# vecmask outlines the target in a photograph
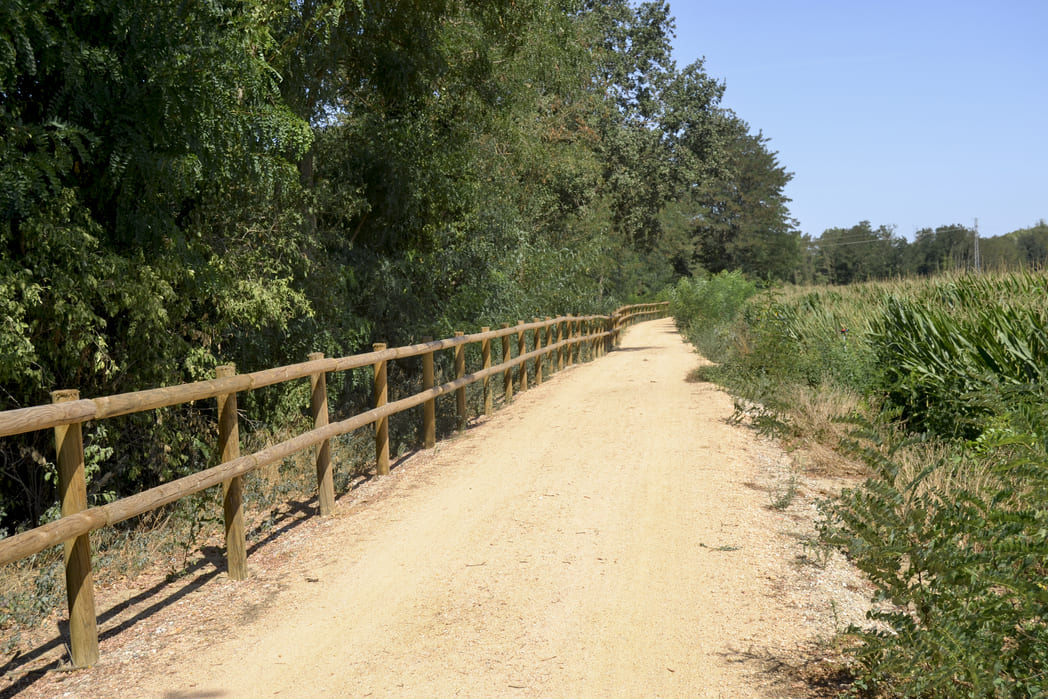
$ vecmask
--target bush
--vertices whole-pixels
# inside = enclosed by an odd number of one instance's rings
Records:
[[[975,485],[964,475],[979,468],[971,459],[956,456],[939,459],[913,477],[902,478],[894,448],[879,450],[868,445],[856,449],[875,470],[875,475],[858,488],[847,490],[828,509],[828,518],[822,525],[822,540],[841,548],[877,587],[874,602],[883,604],[867,615],[881,624],[880,629],[851,629],[863,642],[854,651],[858,662],[856,687],[876,688],[879,696],[918,697],[1044,697],[1048,658],[1048,588],[1045,584],[1048,556],[1048,467],[1041,439],[1027,436],[1017,457],[1014,437],[1006,447],[1012,456],[995,467],[992,480]],[[942,471],[950,472],[933,487],[927,484]]]
[[[748,280],[739,272],[722,272],[709,278],[681,278],[670,294],[670,311],[684,335],[706,356],[713,361],[722,361],[730,356],[736,344],[735,323],[740,312],[747,302],[758,290],[756,284]]]

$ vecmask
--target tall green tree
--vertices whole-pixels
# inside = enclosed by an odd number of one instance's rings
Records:
[[[701,60],[679,72],[672,58],[673,19],[668,3],[658,2],[641,3],[635,7],[622,0],[591,4],[591,21],[601,41],[598,68],[602,88],[609,97],[601,122],[598,154],[604,167],[602,191],[608,202],[616,230],[637,251],[648,254],[659,248],[663,238],[664,208],[682,197],[691,187],[711,176],[720,158],[720,145],[715,127],[724,86],[705,74]]]
[[[974,267],[974,230],[959,224],[935,227],[935,229],[927,228],[919,230],[907,252],[908,271],[921,275],[930,275],[950,271],[967,269]]]
[[[863,221],[849,228],[835,228],[824,231],[821,236],[810,244],[809,251],[813,254],[817,280],[832,284],[844,284],[890,277],[901,273],[905,240],[895,234],[894,227],[882,225],[874,229],[869,221]]]
[[[768,148],[768,140],[762,133],[752,134],[747,123],[732,114],[726,114],[721,122],[726,161],[721,175],[697,190],[696,203],[702,207],[695,215],[693,230],[697,261],[709,271],[740,270],[752,276],[793,280],[800,261],[800,237],[790,216],[784,189],[793,176],[778,161],[777,154]]]
[[[0,409],[46,402],[51,389],[76,387],[86,396],[111,393],[204,377],[237,336],[248,330],[285,327],[290,317],[309,312],[307,300],[292,287],[301,256],[283,202],[295,193],[294,162],[310,140],[309,130],[281,104],[276,77],[264,57],[272,42],[252,2],[94,1],[43,0],[34,3],[0,2],[0,134],[0,300],[6,321],[0,328]],[[40,469],[33,455],[47,451],[27,441],[17,446],[6,440],[0,458],[0,492],[18,493],[15,516],[35,519],[41,515]],[[182,452],[173,449],[172,458],[155,464],[157,473],[177,466]]]

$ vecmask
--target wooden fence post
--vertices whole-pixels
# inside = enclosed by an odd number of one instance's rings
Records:
[[[527,368],[527,362],[525,361],[519,365],[518,374],[520,387],[520,391],[523,392],[527,390],[528,379]],[[522,330],[517,330],[518,352],[518,357],[526,354],[526,332]],[[517,326],[524,325],[524,320],[518,320]]]
[[[582,361],[584,355],[587,360],[592,361],[592,341],[590,335],[591,324],[589,320],[584,319],[580,321],[580,337],[585,338],[583,342],[580,345],[580,361]]]
[[[586,360],[588,356],[589,347],[588,330],[588,322],[584,319],[578,319],[578,337],[580,341],[578,344],[579,349],[578,354],[578,360],[580,363]]]
[[[332,514],[334,510],[334,496],[333,477],[331,467],[331,451],[330,440],[325,440],[317,445],[316,456],[316,469],[317,475],[319,512],[323,517]],[[318,372],[310,376],[311,390],[311,413],[315,428],[326,427],[329,423],[329,415],[326,385],[326,372]],[[310,361],[324,359],[324,353],[315,352],[308,355]]]
[[[483,380],[484,412],[485,416],[490,416],[493,411],[493,399],[490,381],[490,377],[486,376]],[[485,338],[481,344],[483,369],[486,370],[491,367],[491,346],[489,338]],[[490,332],[490,327],[482,327],[480,332],[485,333]]]
[[[569,344],[566,349],[567,356],[566,359],[566,365],[570,367],[574,362],[574,354],[576,347],[574,343],[575,335],[575,321],[573,315],[569,313],[567,323],[567,333]]]
[[[381,475],[389,475],[389,446],[388,417],[382,417],[376,423],[376,474]],[[387,360],[382,359],[374,364],[374,400],[376,409],[388,404],[387,370]],[[376,343],[372,345],[374,351],[379,352],[387,349],[386,343]]]
[[[558,346],[557,351],[557,371],[562,371],[564,367],[564,347]],[[558,345],[564,341],[564,321],[559,321],[556,323],[557,329],[557,339]]]
[[[243,478],[238,476],[223,482],[222,492],[227,563],[227,574],[231,580],[245,580],[248,576],[246,548],[246,536],[243,511]],[[237,399],[236,392],[217,396],[219,427],[219,450],[221,464],[240,457]],[[216,378],[227,378],[236,375],[236,367],[231,364],[215,367]]]
[[[423,420],[424,448],[429,449],[435,447],[435,398],[431,398],[424,403],[423,410]],[[433,351],[431,350],[423,354],[423,390],[431,390],[435,385],[434,358]],[[432,342],[433,337],[424,337],[423,342]]]
[[[504,402],[508,404],[512,401],[513,395],[513,387],[512,368],[508,367],[503,374],[504,382]],[[512,358],[511,353],[511,347],[508,334],[502,336],[502,362],[504,363]],[[509,323],[501,323],[501,329],[509,329]]]
[[[548,366],[548,371],[551,375],[557,370],[553,358],[553,353],[547,350],[545,354]],[[551,324],[549,324],[545,327],[545,345],[548,347],[553,344],[553,328]],[[548,315],[544,320],[548,323],[552,320]]]
[[[458,429],[460,432],[466,430],[467,418],[466,391],[464,386],[456,389]],[[456,379],[462,379],[465,375],[465,344],[460,344],[455,347],[455,359]],[[456,338],[465,336],[463,331],[456,331],[454,334]]]
[[[571,346],[572,352],[572,364],[581,362],[581,343],[577,341],[581,338],[581,321],[573,317],[571,328],[571,337],[574,341]]]
[[[535,359],[535,385],[541,385],[543,381],[542,373],[543,369],[542,354],[538,354]],[[535,328],[534,333],[534,347],[536,351],[542,348],[542,340],[543,328]],[[541,318],[535,318],[532,320],[536,323],[541,322]]]
[[[97,622],[94,602],[89,535],[85,534],[64,543],[65,572],[69,618],[70,648],[72,664],[77,667],[87,667],[97,662],[99,657]],[[87,509],[86,481],[81,424],[76,423],[54,427],[59,483],[59,492],[62,517],[72,515]],[[79,400],[79,390],[58,390],[51,394],[53,403],[58,403]]]

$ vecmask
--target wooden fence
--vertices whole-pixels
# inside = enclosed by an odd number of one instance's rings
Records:
[[[668,303],[624,305],[609,316],[566,316],[501,327],[408,346],[392,348],[377,343],[370,353],[330,359],[318,353],[310,354],[307,362],[239,375],[231,365],[216,367],[216,377],[211,380],[83,400],[76,390],[54,391],[51,404],[0,412],[0,438],[40,430],[54,429],[62,517],[53,522],[0,540],[0,565],[17,561],[63,542],[64,546],[71,658],[74,666],[85,667],[98,661],[98,636],[93,591],[89,534],[94,530],[132,518],[214,486],[222,485],[228,576],[239,581],[247,577],[246,549],[242,499],[242,477],[260,467],[280,461],[300,451],[316,446],[316,470],[320,515],[331,514],[335,503],[329,440],[374,423],[376,438],[376,473],[389,474],[389,416],[423,404],[423,443],[427,449],[435,444],[435,398],[455,392],[459,430],[465,427],[467,418],[466,385],[484,382],[484,413],[490,415],[493,405],[490,378],[502,374],[505,397],[511,400],[515,384],[520,392],[528,389],[528,362],[532,362],[536,385],[548,374],[580,361],[584,349],[592,359],[603,355],[619,343],[621,330],[638,321],[665,316]],[[217,399],[220,464],[102,506],[88,508],[81,424],[87,422],[209,399]],[[250,455],[240,455],[237,406],[237,393],[304,378],[311,380],[311,412],[315,428]],[[329,423],[326,374],[373,366],[375,408],[335,423]],[[423,363],[423,391],[393,402],[387,402],[387,362],[421,355]],[[454,349],[455,380],[434,386],[434,351]],[[482,367],[466,374],[465,347],[470,343],[481,343]],[[491,341],[501,339],[503,363],[491,366]],[[532,351],[526,351],[527,333],[533,333]],[[512,356],[512,336],[517,338],[517,356]]]

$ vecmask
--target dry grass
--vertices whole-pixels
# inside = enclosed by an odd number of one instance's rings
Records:
[[[920,479],[913,488],[913,495],[918,496],[929,493],[940,499],[950,498],[953,494],[964,492],[982,494],[997,493],[1002,485],[994,472],[994,464],[987,458],[960,457],[956,447],[940,441],[909,443],[892,453],[892,460],[899,465],[895,486],[900,489],[908,488],[915,480]]]
[[[824,386],[818,388],[796,385],[789,389],[787,403],[791,406],[790,417],[790,446],[804,450],[805,470],[820,476],[852,478],[867,475],[868,469],[852,457],[840,452],[838,446],[850,433],[852,426],[841,419],[859,412],[863,408],[861,399],[851,391]]]

